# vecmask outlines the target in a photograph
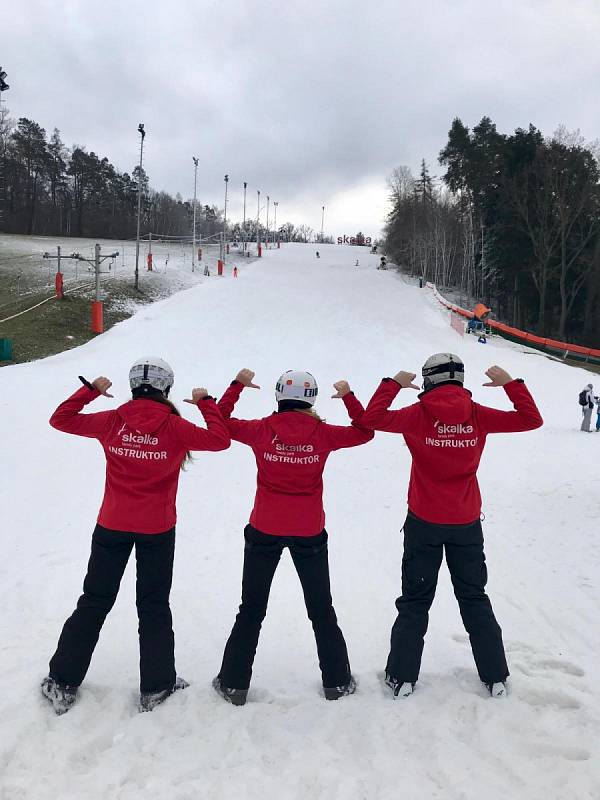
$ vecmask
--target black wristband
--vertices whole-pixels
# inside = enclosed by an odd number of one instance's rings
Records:
[[[80,375],[78,377],[82,384],[87,388],[93,391],[97,391],[96,387],[93,386],[87,379]]]
[[[214,397],[209,395],[205,395],[207,396],[201,397],[199,402],[201,402],[207,400],[211,400],[215,401],[217,399]]]

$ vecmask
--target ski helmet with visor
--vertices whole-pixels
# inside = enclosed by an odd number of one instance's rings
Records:
[[[157,391],[167,397],[174,382],[174,374],[170,365],[162,359],[157,357],[150,357],[143,359],[138,359],[132,366],[129,373],[129,381],[131,389],[134,395],[141,396]]]
[[[428,391],[442,384],[449,383],[454,383],[462,386],[464,382],[464,366],[459,356],[451,353],[438,353],[429,357],[423,366],[422,370],[423,382],[423,390]]]

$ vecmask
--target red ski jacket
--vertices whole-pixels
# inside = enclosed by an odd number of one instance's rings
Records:
[[[351,426],[332,425],[296,411],[276,412],[266,418],[248,421],[229,418],[243,389],[243,384],[234,381],[217,404],[227,422],[231,438],[251,447],[255,456],[258,470],[255,500],[250,520],[252,526],[265,534],[308,537],[319,534],[326,524],[322,501],[323,483],[322,478],[326,460],[332,451],[364,444],[375,435],[358,423],[365,409],[352,392],[342,398],[352,422]]]
[[[403,434],[412,456],[412,465],[408,492],[408,507],[413,514],[426,521],[437,524],[467,524],[479,518],[481,511],[481,498],[476,474],[487,437],[489,433],[527,431],[540,427],[543,421],[533,399],[522,380],[513,380],[504,386],[505,392],[513,404],[515,411],[504,411],[491,408],[473,402],[469,391],[455,384],[445,384],[419,395],[419,402],[400,410],[388,411],[389,406],[402,387],[395,381],[386,377],[382,382],[371,399],[360,423],[377,430]]]
[[[82,387],[58,407],[50,419],[50,424],[58,430],[99,440],[106,456],[106,476],[104,497],[97,520],[100,525],[113,530],[150,534],[162,533],[173,527],[176,521],[176,496],[181,464],[187,450],[221,451],[230,447],[230,435],[213,398],[200,400],[198,406],[207,424],[207,429],[201,428],[174,414],[169,407],[150,399],[131,400],[114,410],[90,414],[80,414],[82,408],[100,395],[98,391]]]

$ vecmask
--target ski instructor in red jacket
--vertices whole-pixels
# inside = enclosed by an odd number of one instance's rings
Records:
[[[271,584],[283,550],[288,548],[302,586],[307,612],[313,626],[326,700],[334,700],[354,692],[356,685],[351,673],[345,640],[338,625],[330,590],[327,539],[322,498],[324,466],[332,451],[361,445],[372,439],[374,434],[359,422],[364,410],[345,380],[334,384],[335,398],[341,398],[352,421],[350,426],[330,425],[321,420],[312,408],[319,391],[314,377],[308,372],[288,371],[281,376],[276,385],[277,412],[262,419],[244,420],[229,418],[244,387],[258,388],[253,382],[254,372],[243,368],[217,404],[227,421],[231,438],[252,448],[257,462],[257,486],[253,510],[244,532],[245,546],[242,585],[242,600],[236,620],[226,645],[220,672],[213,682],[213,687],[223,698],[236,705],[243,705],[246,701],[261,625],[266,613]]]
[[[104,496],[93,535],[90,559],[81,597],[74,612],[65,623],[55,653],[51,659],[49,676],[42,682],[42,692],[58,714],[66,713],[76,700],[78,688],[86,674],[105,619],[115,602],[124,570],[134,547],[136,558],[136,600],[139,622],[140,668],[140,711],[149,711],[175,691],[189,685],[175,674],[174,637],[169,603],[175,546],[176,498],[179,475],[191,450],[220,451],[230,447],[230,436],[215,402],[204,388],[193,388],[190,402],[197,406],[206,421],[207,429],[199,427],[182,418],[168,397],[175,376],[168,363],[159,358],[136,360],[128,375],[133,398],[116,409],[83,415],[82,408],[102,395],[109,398],[110,380],[101,376],[90,383],[81,377],[83,386],[57,408],[50,420],[51,426],[61,431],[98,440],[106,456],[106,479]]]
[[[418,402],[400,410],[387,410],[401,389],[419,389],[414,383],[415,374],[401,371],[392,379],[385,378],[374,394],[361,420],[362,424],[375,430],[402,434],[412,455],[412,465],[408,494],[408,512],[404,527],[404,551],[402,563],[402,595],[396,601],[398,615],[391,633],[391,648],[386,667],[386,683],[396,697],[410,695],[418,678],[429,610],[433,601],[444,551],[463,622],[468,633],[479,676],[493,697],[504,696],[508,670],[500,629],[485,591],[487,578],[481,522],[481,499],[476,474],[488,433],[529,431],[541,427],[543,421],[532,397],[521,378],[515,380],[502,368],[493,365],[486,373],[490,380],[483,386],[503,388],[514,407],[513,411],[498,410],[472,402],[471,393],[463,387],[464,367],[460,357],[449,353],[438,353],[428,359],[422,369],[423,389]]]

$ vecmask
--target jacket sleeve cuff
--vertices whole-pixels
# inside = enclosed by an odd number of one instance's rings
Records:
[[[387,377],[382,379],[380,386],[380,388],[385,387],[388,392],[392,393],[395,397],[402,388],[402,387],[399,383],[392,378]]]
[[[90,384],[90,388],[84,384],[74,394],[74,396],[81,400],[85,404],[90,402],[97,398],[101,394],[96,387]]]
[[[503,388],[507,391],[519,385],[523,385],[524,384],[524,380],[520,378],[516,378],[518,379],[513,379],[505,384],[504,384]]]

